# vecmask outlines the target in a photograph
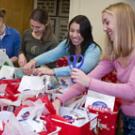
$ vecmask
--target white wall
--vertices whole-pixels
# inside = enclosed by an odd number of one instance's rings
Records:
[[[70,0],[70,9],[69,18],[70,18],[69,20],[76,15],[81,14],[86,15],[90,20],[93,27],[93,31],[94,39],[103,49],[104,46],[104,33],[102,27],[101,15],[101,11],[107,6],[112,3],[115,3],[120,1],[129,3],[135,7],[135,0]]]

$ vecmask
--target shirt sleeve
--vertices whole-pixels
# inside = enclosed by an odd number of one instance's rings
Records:
[[[106,82],[92,78],[91,83],[90,81],[89,87],[90,89],[101,93],[110,95],[121,98],[127,100],[131,100],[131,101],[135,100],[135,66],[130,74],[129,80],[125,83],[112,83]]]
[[[14,48],[14,56],[18,56],[21,43],[21,38],[19,32],[16,31],[15,35]]]
[[[87,50],[86,51],[84,55],[84,62],[81,68],[80,68],[83,72],[87,73],[91,71],[97,64],[99,61],[101,53],[101,51],[99,47],[95,46],[95,44],[91,44]],[[56,76],[70,76],[71,70],[72,69],[68,66],[63,67],[55,68],[54,71]]]
[[[70,100],[71,99],[75,97],[80,95],[82,93],[87,90],[86,88],[79,84],[75,84],[73,85],[63,94],[56,98],[60,99],[60,100],[62,103],[63,104]]]
[[[89,73],[88,76],[98,79],[100,79],[106,75],[107,74],[114,70],[113,62],[108,60],[104,60],[100,61],[94,70],[91,70],[93,71]]]
[[[91,77],[92,76],[97,78],[101,78],[102,77],[106,74],[110,72],[113,68],[112,66],[112,62],[106,60],[99,62],[99,63],[96,68],[93,69],[95,70],[93,70],[87,75]],[[73,84],[64,94],[58,97],[62,102],[63,103],[64,103],[70,99],[81,94],[82,93],[87,90],[85,87],[79,84]],[[98,85],[97,83],[96,85]]]
[[[53,69],[56,76],[59,77],[66,76],[70,76],[71,68],[70,70],[69,66],[65,66],[63,67],[55,68]]]
[[[27,53],[25,51],[25,39],[26,33],[25,31],[22,37],[21,46],[20,47],[19,54],[23,53],[23,54]]]
[[[34,58],[35,62],[36,60],[36,65],[38,66],[46,64],[53,62],[62,57],[66,55],[66,46],[67,48],[66,44],[66,40],[62,41],[62,42],[58,44],[58,46],[53,49],[42,54]]]
[[[84,62],[80,69],[87,74],[88,73],[93,69],[95,68],[99,61],[101,53],[101,49],[97,46],[95,44],[91,44],[86,51],[84,55]]]

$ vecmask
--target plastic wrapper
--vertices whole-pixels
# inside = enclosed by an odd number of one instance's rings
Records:
[[[2,135],[37,135],[39,134],[33,132],[28,128],[30,127],[26,127],[25,125],[25,127],[18,122],[16,118],[12,112],[3,111],[1,112],[0,113],[0,121],[2,122],[4,126],[3,127],[3,131]]]

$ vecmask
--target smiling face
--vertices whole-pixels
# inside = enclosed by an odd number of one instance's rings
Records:
[[[84,40],[84,39],[81,34],[80,31],[80,25],[74,22],[70,25],[69,32],[69,36],[73,44],[73,45],[78,46],[82,45],[81,44]]]
[[[114,41],[114,21],[113,17],[111,13],[104,12],[102,16],[103,29],[106,33],[111,41]]]
[[[32,19],[30,19],[30,24],[31,28],[35,34],[39,34],[43,33],[43,32],[45,29],[45,25],[36,21],[35,21]]]

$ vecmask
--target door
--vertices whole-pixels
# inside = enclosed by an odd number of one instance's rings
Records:
[[[22,34],[26,28],[27,29],[29,26],[29,17],[33,9],[34,5],[34,0],[0,0],[0,8],[4,8],[6,11],[6,21],[7,25],[8,25],[15,28]]]

